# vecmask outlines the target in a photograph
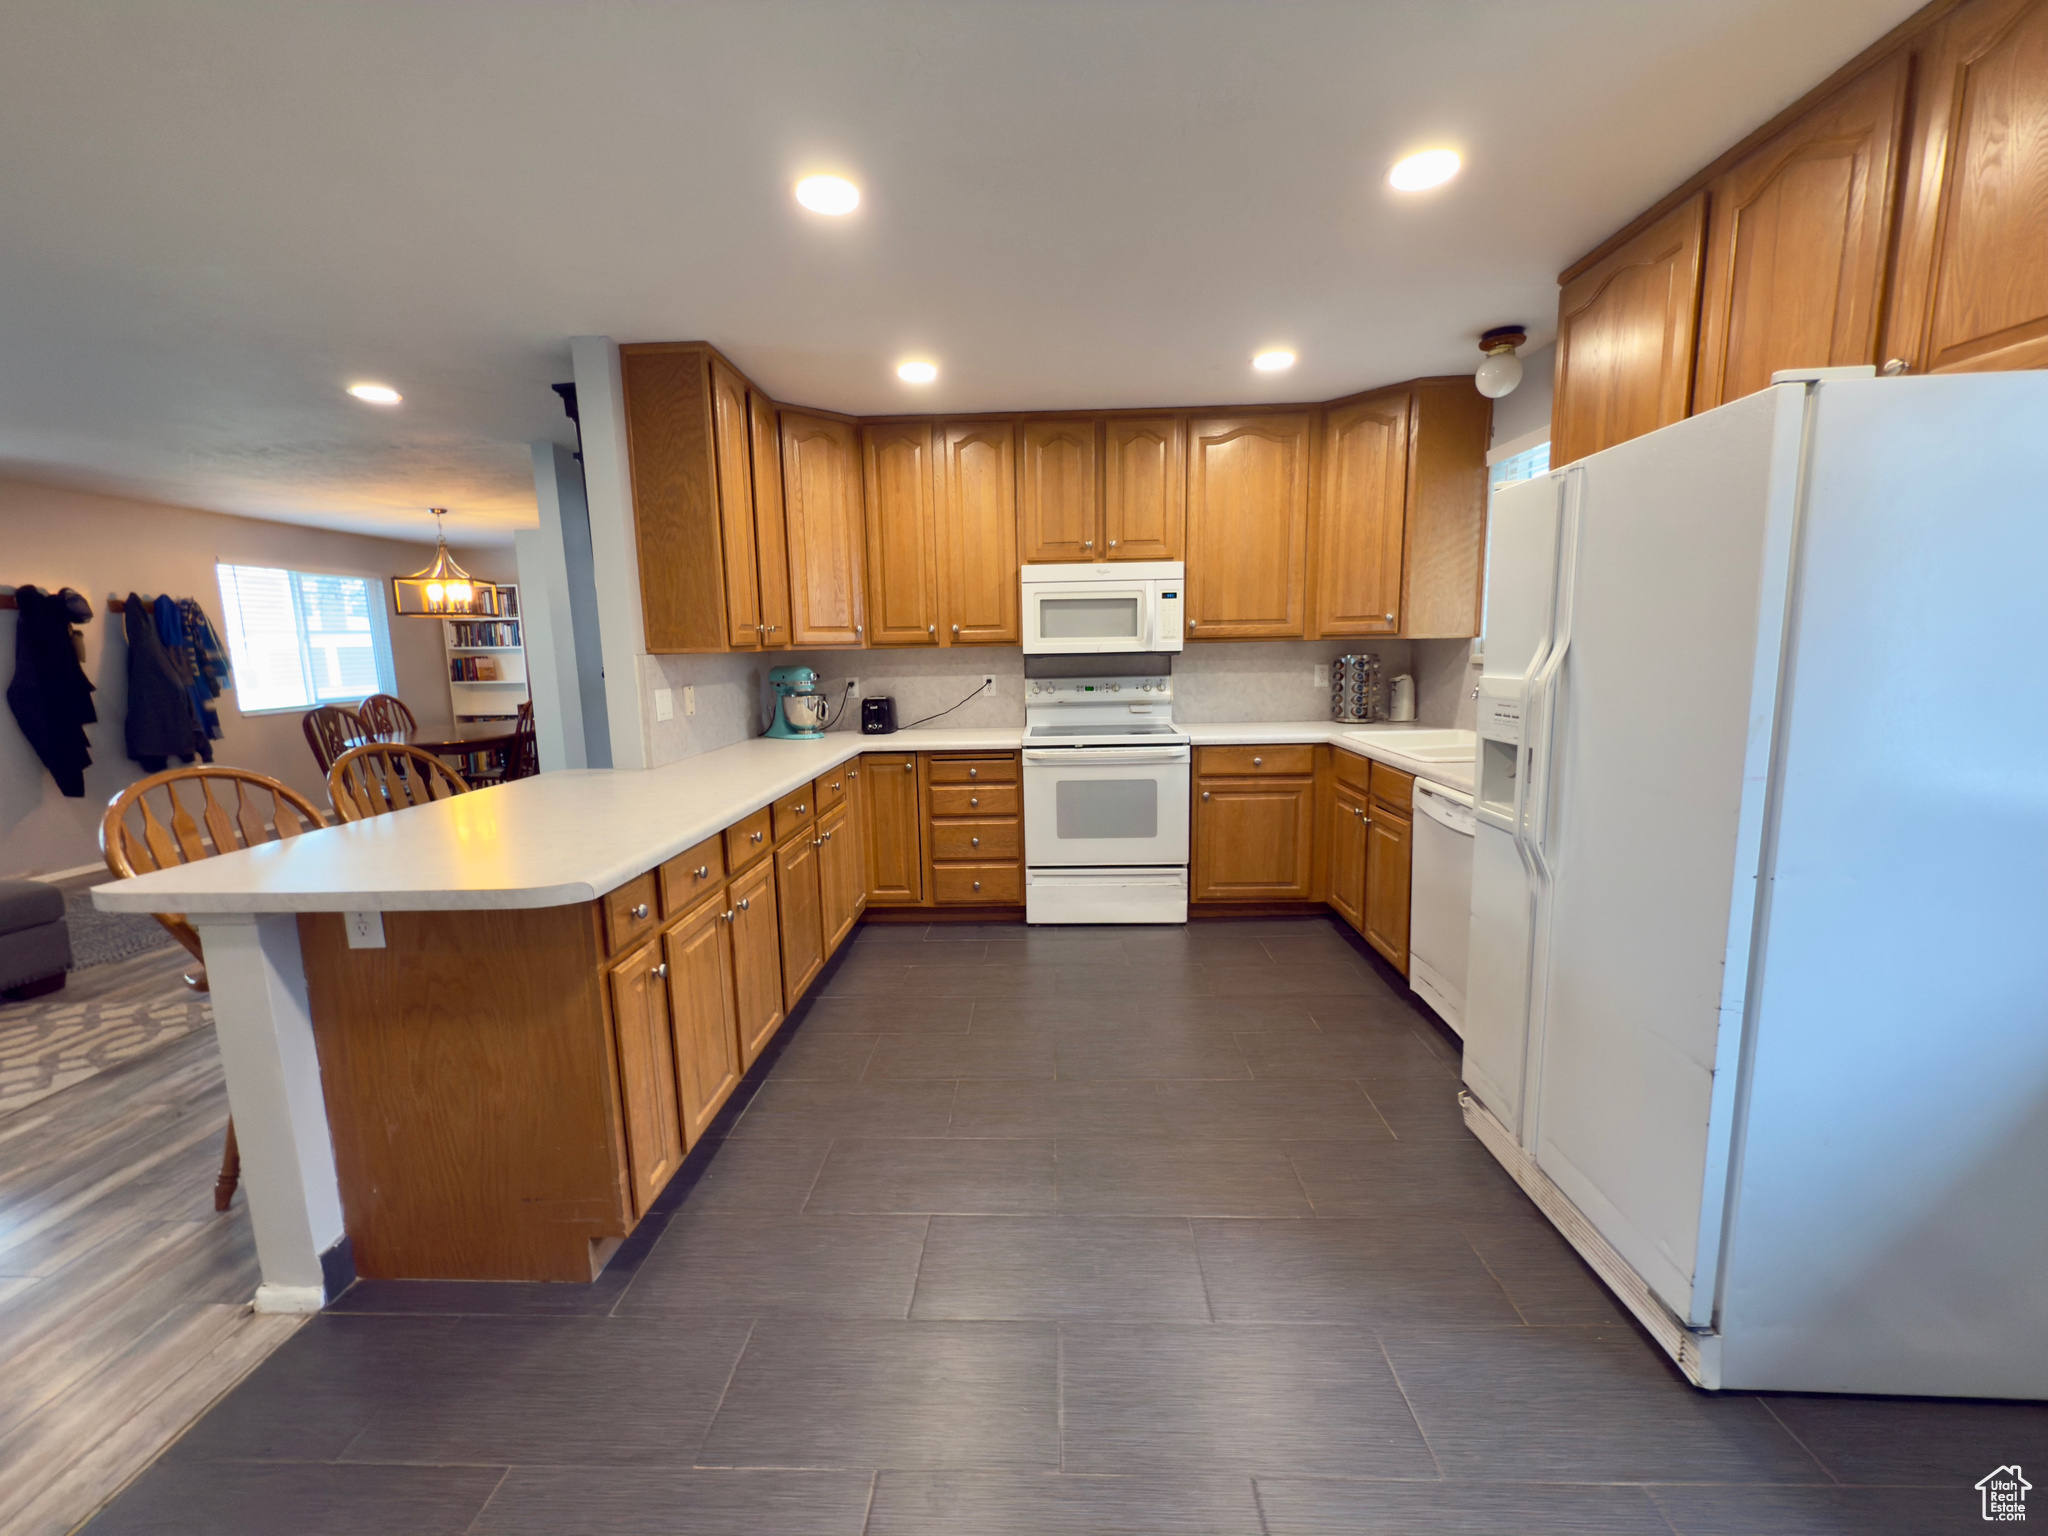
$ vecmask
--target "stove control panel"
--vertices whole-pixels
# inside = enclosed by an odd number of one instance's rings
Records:
[[[1029,702],[1047,704],[1085,703],[1169,700],[1172,696],[1171,679],[1166,677],[1047,679],[1026,681],[1026,697]]]

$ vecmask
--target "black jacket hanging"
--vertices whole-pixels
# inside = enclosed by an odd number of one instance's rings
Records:
[[[171,756],[190,762],[203,736],[183,672],[159,637],[151,605],[132,592],[124,603],[124,624],[129,651],[126,735],[127,755],[151,772],[162,770]]]
[[[84,796],[83,772],[92,760],[84,726],[98,719],[91,697],[94,688],[80,665],[70,632],[71,615],[64,597],[48,595],[32,585],[17,589],[18,620],[15,674],[6,691],[7,701],[26,738],[68,798]]]

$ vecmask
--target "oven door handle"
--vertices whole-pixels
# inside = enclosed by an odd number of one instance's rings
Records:
[[[1160,747],[1081,747],[1034,749],[1024,749],[1024,762],[1053,765],[1062,764],[1071,766],[1172,764],[1191,762],[1191,746]]]

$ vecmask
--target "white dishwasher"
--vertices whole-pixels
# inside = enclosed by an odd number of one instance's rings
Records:
[[[1410,930],[1410,986],[1462,1037],[1469,946],[1475,819],[1472,796],[1448,787],[1417,779],[1412,796],[1414,809]]]

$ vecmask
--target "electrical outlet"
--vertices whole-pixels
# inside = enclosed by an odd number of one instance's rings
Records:
[[[654,690],[655,717],[659,721],[667,721],[673,717],[673,692],[666,688]]]
[[[684,712],[686,716],[694,716],[696,712],[695,686],[686,686],[683,691],[684,695]]]
[[[861,697],[861,685],[857,678],[848,679],[846,686],[847,698],[857,700]]]
[[[1314,686],[1318,688],[1329,688],[1331,680],[1330,666],[1326,664],[1316,664],[1313,669]]]
[[[982,692],[988,692],[992,691],[995,679],[992,675],[985,675],[982,680]]]
[[[344,914],[348,948],[356,949],[373,949],[387,947],[381,911],[349,911]]]

